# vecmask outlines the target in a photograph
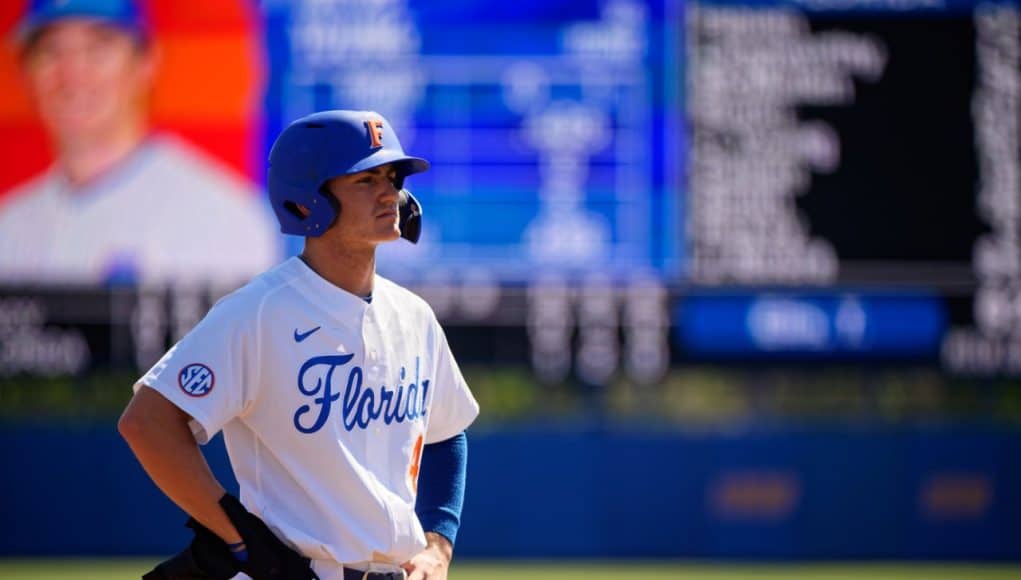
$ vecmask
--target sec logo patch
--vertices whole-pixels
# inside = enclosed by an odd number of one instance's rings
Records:
[[[193,363],[184,367],[180,372],[178,378],[179,385],[183,392],[193,397],[203,397],[213,390],[215,382],[215,376],[212,370],[206,365],[199,363]]]

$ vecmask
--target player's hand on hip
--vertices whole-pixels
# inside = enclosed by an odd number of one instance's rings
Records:
[[[452,556],[452,546],[446,538],[438,534],[430,532],[426,534],[428,543],[427,547],[401,566],[406,570],[408,580],[446,580]]]
[[[428,548],[415,556],[408,562],[402,565],[406,572],[408,580],[446,580],[449,564],[431,550]]]

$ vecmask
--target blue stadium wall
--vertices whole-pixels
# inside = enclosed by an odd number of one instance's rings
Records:
[[[694,434],[532,427],[509,431],[470,433],[469,491],[457,551],[461,557],[683,557],[737,559],[827,559],[868,558],[1021,560],[1021,430],[957,426],[909,430],[843,427],[752,429],[732,434]],[[0,555],[163,554],[178,550],[188,539],[181,512],[158,493],[110,424],[86,426],[6,425],[0,428],[3,474],[0,490]],[[216,475],[234,486],[219,438],[206,448]]]

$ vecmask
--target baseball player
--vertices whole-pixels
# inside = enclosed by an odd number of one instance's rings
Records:
[[[150,572],[145,578],[232,578],[239,572],[257,580],[319,578],[323,580],[442,580],[447,576],[463,500],[467,445],[464,431],[478,414],[478,406],[462,376],[432,310],[421,298],[375,273],[375,247],[401,237],[416,243],[420,233],[421,206],[402,184],[408,175],[427,170],[427,161],[406,155],[388,121],[373,111],[324,111],[296,120],[284,130],[271,148],[268,181],[269,196],[284,233],[305,236],[304,252],[267,271],[221,301],[135,385],[135,394],[119,421],[119,429],[154,482],[189,515],[194,538],[188,548]],[[240,501],[223,491],[197,448],[221,430],[240,489]]]
[[[0,278],[6,282],[103,284],[128,282],[165,283],[247,280],[279,261],[280,243],[261,193],[249,182],[185,140],[151,126],[149,103],[159,65],[157,42],[143,6],[136,0],[29,0],[14,36],[23,83],[57,156],[50,168],[0,195]],[[121,219],[127,215],[146,217],[132,220]],[[51,225],[45,233],[38,225]]]

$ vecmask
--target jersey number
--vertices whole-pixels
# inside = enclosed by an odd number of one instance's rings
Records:
[[[413,452],[412,462],[409,470],[409,474],[412,483],[413,491],[417,494],[417,480],[419,475],[424,439],[424,435],[419,435],[416,440]]]

